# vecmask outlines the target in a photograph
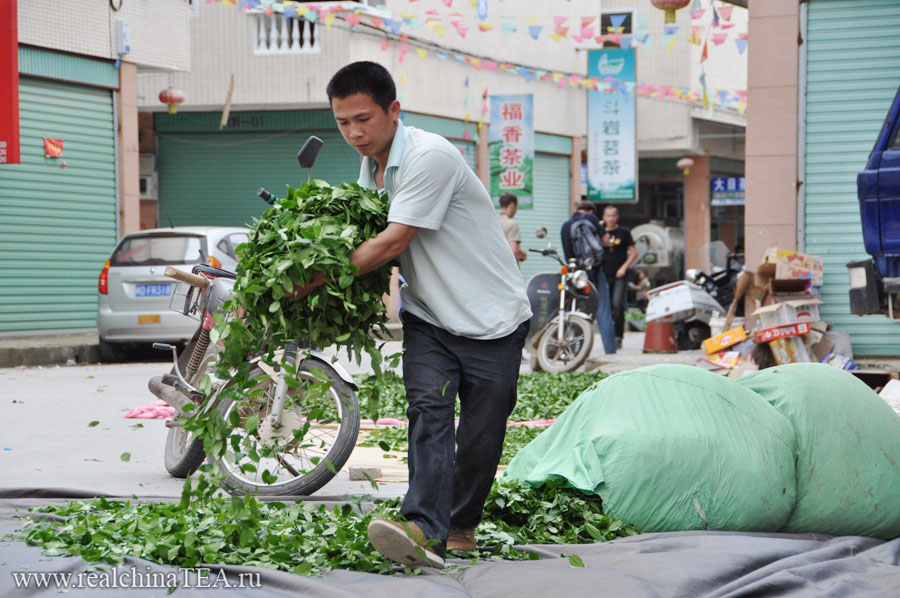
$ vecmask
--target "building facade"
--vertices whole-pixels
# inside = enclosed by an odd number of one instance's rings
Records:
[[[0,334],[87,328],[95,327],[98,273],[120,235],[139,229],[137,75],[144,69],[189,69],[189,32],[186,26],[187,5],[181,0],[162,0],[146,3],[76,0],[66,3],[63,19],[59,1],[40,0],[5,0],[15,4],[18,51],[18,85],[21,164],[0,164]]]
[[[750,9],[750,33],[754,41],[749,67],[749,105],[747,152],[747,188],[754,201],[748,203],[746,232],[748,264],[756,265],[767,247],[773,245],[823,256],[824,269],[822,317],[839,330],[850,332],[855,353],[863,355],[900,355],[900,328],[882,316],[853,316],[849,310],[847,262],[865,258],[855,176],[863,169],[900,82],[900,53],[896,52],[900,25],[900,3],[890,0],[814,0],[806,1],[754,0]]]
[[[237,223],[259,214],[265,206],[254,197],[260,185],[276,193],[306,176],[298,171],[292,157],[308,133],[326,141],[313,175],[335,183],[357,179],[359,159],[342,140],[329,114],[325,86],[335,71],[351,61],[367,59],[384,64],[394,75],[406,123],[440,133],[457,145],[484,182],[488,183],[486,96],[497,94],[532,94],[534,98],[535,156],[534,207],[517,213],[525,247],[545,246],[533,233],[539,225],[547,226],[557,247],[559,229],[581,197],[587,123],[587,91],[581,86],[559,85],[555,79],[530,80],[495,67],[506,62],[550,73],[586,73],[588,44],[549,39],[553,14],[596,15],[595,31],[602,21],[596,1],[574,0],[562,6],[531,0],[492,4],[484,22],[468,3],[458,2],[448,8],[441,0],[391,0],[378,9],[351,2],[317,2],[314,6],[345,8],[330,24],[319,16],[312,23],[296,13],[298,4],[276,3],[268,15],[266,3],[248,11],[218,3],[197,5],[190,18],[192,46],[191,72],[141,75],[139,84],[145,176],[157,192],[144,194],[145,224]],[[709,203],[709,175],[738,176],[743,174],[743,112],[660,97],[637,97],[638,203],[620,206],[627,224],[657,220],[698,232],[688,238],[689,247],[699,246],[713,238],[726,238],[733,249],[742,235],[742,209],[729,208],[715,221]],[[604,15],[623,15],[625,35],[648,31],[651,42],[636,48],[638,77],[658,88],[699,89],[699,47],[684,41],[693,21],[686,11],[678,12],[679,35],[669,49],[664,42],[663,14],[646,1],[632,2],[613,0],[603,3]],[[743,89],[746,55],[714,49],[704,66],[710,88]],[[168,115],[156,95],[170,84],[182,90],[186,98],[177,115]],[[674,164],[684,156],[695,157],[696,190],[685,196],[685,176]],[[554,268],[552,263],[533,255],[521,266],[525,277]],[[530,22],[545,28],[538,40],[527,34]],[[747,20],[739,8],[731,18],[739,29]],[[362,20],[354,25],[342,18],[356,9]],[[373,27],[371,17],[381,16],[385,23]],[[220,128],[228,96],[228,117]],[[496,63],[493,69],[477,65],[486,61]]]

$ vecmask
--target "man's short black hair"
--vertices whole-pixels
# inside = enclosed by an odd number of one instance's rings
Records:
[[[347,65],[339,70],[330,80],[326,89],[330,104],[335,97],[341,99],[359,93],[368,94],[386,113],[396,98],[396,89],[395,84],[390,74],[385,67],[377,63],[369,61],[359,61]]]
[[[588,201],[582,201],[577,204],[576,209],[578,211],[582,211],[591,213],[595,213],[596,208],[592,202]]]
[[[505,208],[509,205],[513,203],[518,204],[518,199],[516,195],[509,192],[507,192],[502,194],[499,198],[499,204],[501,208]]]
[[[617,213],[619,212],[618,208],[614,205],[608,205],[603,208],[603,213],[607,212],[606,211],[611,209],[616,211]]]

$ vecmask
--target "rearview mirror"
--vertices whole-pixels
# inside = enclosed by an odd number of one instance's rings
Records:
[[[310,169],[312,168],[316,160],[318,154],[324,143],[321,139],[315,136],[310,136],[302,146],[297,155],[297,159],[298,163],[301,168]]]
[[[540,226],[535,230],[535,235],[538,239],[542,239],[546,237],[547,235],[547,231],[546,227],[542,226]]]

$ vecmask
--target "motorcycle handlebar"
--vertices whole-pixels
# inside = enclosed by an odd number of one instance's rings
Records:
[[[205,277],[181,271],[167,265],[164,274],[169,277],[203,289],[207,288],[211,281]]]
[[[265,188],[261,187],[258,190],[257,195],[267,203],[270,205],[274,205],[278,200],[278,198],[269,192]]]

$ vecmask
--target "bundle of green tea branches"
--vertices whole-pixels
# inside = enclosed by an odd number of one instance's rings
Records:
[[[232,378],[248,372],[247,354],[261,354],[265,347],[276,348],[298,339],[310,347],[343,346],[358,358],[364,350],[370,355],[374,369],[379,373],[382,357],[371,334],[373,330],[383,330],[387,318],[381,296],[389,291],[390,268],[385,266],[357,278],[358,269],[351,262],[352,252],[362,243],[378,234],[387,224],[387,197],[355,184],[332,186],[320,179],[289,190],[286,197],[266,211],[253,225],[247,242],[237,248],[239,261],[231,308],[242,312],[242,317],[221,322],[213,332],[213,340],[226,339],[220,358],[220,375]],[[299,301],[294,299],[294,290],[311,282],[317,273],[323,274],[324,284]]]

